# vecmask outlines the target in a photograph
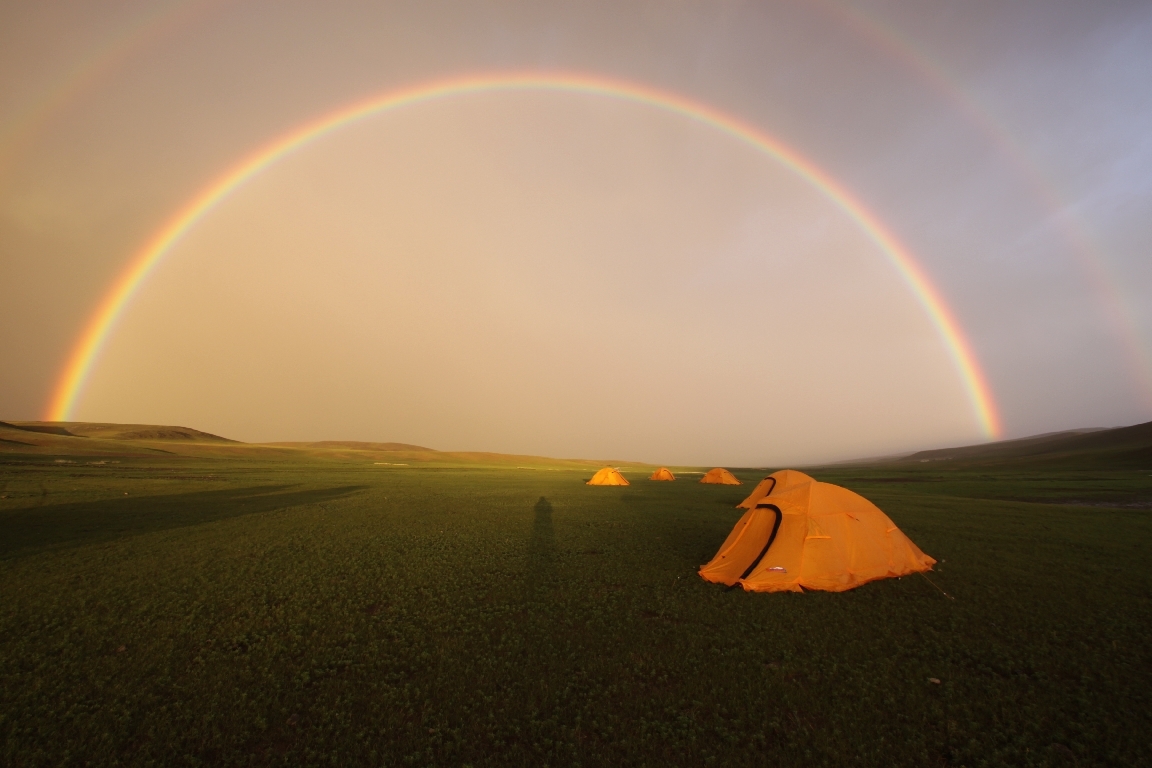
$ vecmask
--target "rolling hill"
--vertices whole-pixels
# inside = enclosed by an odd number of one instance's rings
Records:
[[[986,466],[1029,466],[1093,468],[1113,468],[1152,469],[1152,421],[1131,426],[1107,429],[1086,429],[1052,433],[1025,438],[951,448],[921,451],[896,460],[900,464],[914,463],[947,462],[951,465],[967,467]]]
[[[538,456],[481,452],[447,452],[410,444],[391,442],[338,441],[244,443],[186,427],[150,425],[71,422],[0,422],[0,455],[46,455],[66,457],[140,457],[166,455],[205,458],[268,460],[312,460],[368,463],[381,466],[514,466],[526,468],[583,470],[608,464],[647,467],[644,463],[613,460],[559,459]]]
[[[423,446],[393,442],[337,441],[246,443],[181,426],[68,422],[0,422],[0,454],[23,454],[64,456],[145,457],[165,454],[190,457],[268,460],[310,460],[364,462],[386,466],[417,465],[519,466],[528,468],[583,469],[609,464],[648,467],[646,463],[615,460],[559,459],[539,456],[468,451],[441,451]],[[1152,469],[1152,422],[1119,428],[1070,430],[996,442],[921,451],[912,454],[838,463],[859,466],[930,464],[933,468],[1012,467],[1044,466],[1049,468],[1116,469]]]
[[[185,427],[132,424],[91,423],[83,422],[0,422],[1,426],[29,432],[70,437],[95,438],[110,440],[146,440],[230,443],[237,444],[237,441]]]

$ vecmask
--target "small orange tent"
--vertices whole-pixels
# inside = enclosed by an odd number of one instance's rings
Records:
[[[594,476],[585,484],[592,485],[619,486],[626,486],[630,484],[617,469],[609,466],[603,468],[596,472]]]
[[[657,481],[674,481],[675,479],[674,475],[670,470],[665,467],[660,467],[647,479]]]
[[[739,584],[746,590],[763,592],[816,590],[844,591],[874,580],[931,570],[935,560],[925,554],[897,528],[881,510],[862,496],[836,485],[819,482],[799,472],[784,470],[765,479],[741,506],[750,505],[711,561],[698,571],[704,580],[731,586]]]
[[[722,468],[714,468],[706,473],[699,482],[709,484],[739,485],[742,483],[733,474],[726,469]]]

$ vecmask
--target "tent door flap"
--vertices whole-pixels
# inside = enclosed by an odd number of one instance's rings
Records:
[[[759,554],[743,573],[737,583],[748,577],[760,563],[772,545],[776,537],[782,522],[782,512],[776,505],[768,504],[757,504],[756,509],[771,509],[775,514],[775,521],[770,535],[765,545]]]

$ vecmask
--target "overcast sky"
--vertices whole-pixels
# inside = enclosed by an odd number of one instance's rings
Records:
[[[986,440],[963,379],[929,313],[874,241],[827,195],[785,165],[707,124],[642,103],[547,89],[454,96],[369,117],[309,143],[240,187],[173,247],[127,308],[75,405],[76,420],[185,425],[243,440],[388,439],[439,448],[686,463],[776,466]],[[796,150],[847,189],[903,241],[950,308],[985,374],[1007,438],[1076,427],[1115,426],[1152,420],[1152,4],[1145,2],[573,2],[53,2],[0,4],[0,419],[40,419],[76,339],[114,280],[162,223],[237,160],[296,126],[373,95],[449,77],[499,71],[580,73],[662,89],[744,121]]]

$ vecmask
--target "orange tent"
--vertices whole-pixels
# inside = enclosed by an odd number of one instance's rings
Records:
[[[722,468],[714,468],[706,473],[699,482],[709,484],[739,485],[742,483],[733,474],[726,469]]]
[[[747,498],[737,505],[737,508],[752,509],[757,501],[772,492],[781,493],[796,484],[808,483],[813,482],[812,478],[803,473],[793,470],[781,470],[765,478],[759,483]]]
[[[647,479],[657,481],[674,481],[675,479],[674,475],[670,470],[665,467],[660,467]]]
[[[741,506],[750,505],[712,560],[698,571],[705,580],[730,586],[740,584],[745,590],[762,592],[815,590],[844,591],[874,580],[930,570],[936,560],[926,555],[898,529],[880,509],[861,496],[840,486],[819,482],[797,471],[785,470],[766,478]]]
[[[592,485],[626,486],[630,484],[617,469],[610,467],[605,467],[595,473],[595,475],[585,484]]]

